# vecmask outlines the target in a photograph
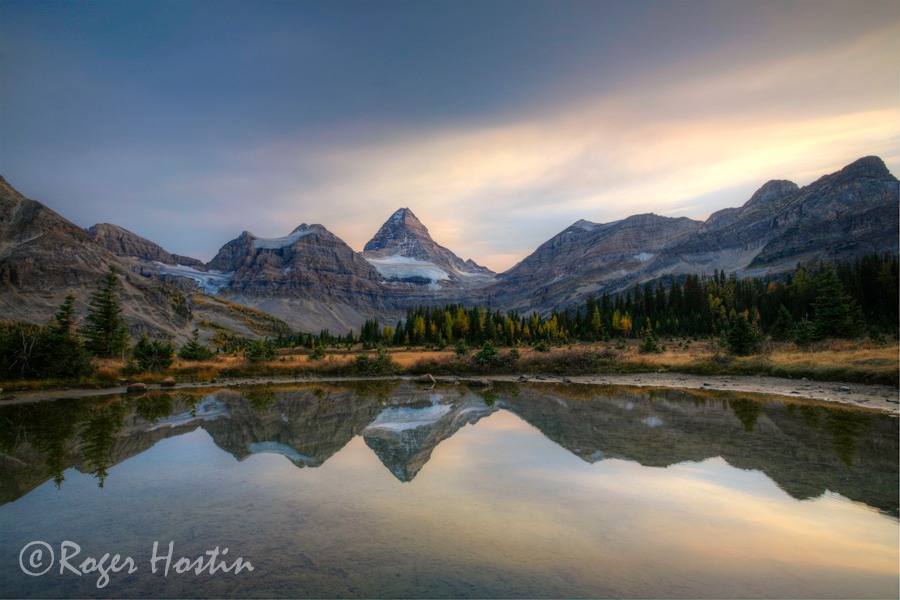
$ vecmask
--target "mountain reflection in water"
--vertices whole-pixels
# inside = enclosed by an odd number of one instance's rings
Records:
[[[896,597],[898,593],[898,420],[891,415],[804,402],[777,402],[735,393],[544,384],[496,384],[487,390],[448,385],[425,389],[397,380],[340,384],[155,392],[142,397],[98,397],[0,406],[0,597],[719,597]],[[60,551],[62,540],[77,542],[88,557],[118,552],[135,558],[138,572],[114,574],[105,588],[96,588],[96,578],[52,570],[42,577],[30,577],[19,569],[19,553],[37,539]],[[154,541],[188,558],[222,547],[254,564],[254,572],[167,577],[149,570]]]
[[[461,429],[501,409],[517,415],[554,442],[588,463],[616,458],[656,467],[720,457],[736,468],[761,471],[797,500],[817,497],[829,490],[892,515],[898,515],[898,420],[889,415],[807,403],[781,403],[736,393],[607,387],[499,384],[491,390],[469,391],[464,385],[425,390],[406,383],[378,382],[365,384],[184,392],[154,392],[143,397],[93,397],[0,406],[0,452],[0,503],[12,502],[49,479],[64,486],[66,468],[92,474],[103,487],[111,467],[152,447],[161,440],[203,427],[216,445],[240,460],[259,453],[281,454],[299,468],[320,466],[358,435],[399,481],[411,482],[428,462],[434,449]]]

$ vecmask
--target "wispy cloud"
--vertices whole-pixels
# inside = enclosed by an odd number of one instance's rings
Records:
[[[890,57],[900,54],[900,29],[894,25],[838,48],[743,67],[656,86],[650,80],[636,81],[615,95],[548,108],[528,118],[502,119],[491,124],[471,123],[386,131],[336,140],[323,139],[313,148],[301,140],[282,140],[256,148],[246,156],[258,168],[279,171],[282,183],[269,210],[269,219],[283,223],[300,219],[324,222],[358,250],[395,208],[408,205],[430,228],[437,241],[496,269],[506,269],[543,241],[580,217],[603,222],[643,211],[705,219],[715,209],[742,204],[759,185],[772,178],[791,178],[802,185],[863,155],[880,154],[895,171],[899,165],[896,97],[884,93],[885,82],[872,82],[889,70]],[[883,95],[872,98],[873,87]]]

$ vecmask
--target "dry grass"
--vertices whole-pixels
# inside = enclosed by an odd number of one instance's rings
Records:
[[[491,364],[477,364],[473,358],[474,352],[463,359],[450,350],[408,349],[390,350],[390,362],[384,366],[376,364],[374,351],[331,349],[320,360],[311,360],[305,351],[288,351],[270,363],[254,364],[236,356],[218,356],[206,361],[192,362],[177,359],[165,373],[130,376],[127,380],[153,383],[171,375],[181,382],[203,382],[240,377],[266,377],[293,378],[312,375],[327,376],[406,374],[490,374],[539,373],[572,374],[648,372],[666,371],[716,375],[763,375],[820,380],[887,384],[897,386],[900,382],[900,349],[896,342],[881,346],[865,341],[827,341],[803,352],[791,344],[769,344],[762,353],[746,357],[729,357],[715,341],[682,342],[661,340],[665,351],[658,354],[639,354],[640,340],[626,342],[585,344],[553,348],[551,352],[537,352],[530,348],[520,348],[518,361],[513,358],[509,349],[501,348],[499,360]],[[34,389],[70,385],[93,387],[109,387],[126,378],[122,373],[125,363],[120,360],[105,360],[96,362],[97,370],[93,376],[76,381],[21,381],[1,382],[0,386],[9,390]],[[358,360],[363,354],[368,360]]]

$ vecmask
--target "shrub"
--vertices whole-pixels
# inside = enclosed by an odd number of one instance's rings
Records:
[[[545,340],[541,340],[534,345],[534,350],[538,352],[550,352],[551,348],[550,344]]]
[[[475,361],[479,364],[491,363],[498,357],[498,352],[491,341],[485,341],[480,351],[475,356]]]
[[[168,368],[172,364],[175,352],[174,346],[168,341],[164,342],[153,340],[149,340],[147,336],[143,335],[134,347],[132,351],[132,357],[138,368],[142,371],[160,372]]]
[[[202,361],[210,358],[215,354],[199,342],[199,329],[194,329],[191,337],[179,351],[178,355],[182,360],[191,361]]]
[[[245,349],[245,358],[249,361],[255,363],[268,362],[274,359],[277,355],[277,349],[273,340],[267,339],[256,339]]]
[[[643,354],[654,353],[659,353],[662,351],[659,346],[657,339],[653,333],[649,329],[641,346],[639,348],[639,352]]]
[[[312,351],[309,356],[309,361],[316,361],[321,359],[325,357],[326,355],[324,344],[318,344],[313,347]]]

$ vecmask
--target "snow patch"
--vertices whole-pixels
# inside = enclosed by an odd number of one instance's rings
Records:
[[[653,258],[656,254],[643,252],[642,253],[635,255],[634,258],[635,258],[641,262],[646,262]]]
[[[193,410],[184,412],[159,419],[155,425],[151,428],[151,431],[165,427],[178,427],[192,422],[198,420],[208,421],[215,420],[219,418],[229,418],[230,416],[224,403],[220,402],[213,396],[207,396],[194,406]]]
[[[645,425],[651,428],[654,428],[663,425],[663,420],[656,416],[650,416],[640,421]]]
[[[314,228],[306,231],[297,231],[287,236],[278,238],[255,238],[252,243],[255,248],[260,249],[277,249],[292,245],[294,242],[315,232]]]
[[[160,274],[187,278],[197,282],[197,288],[211,295],[215,295],[223,288],[228,287],[231,283],[234,272],[224,272],[212,270],[208,271],[200,271],[191,267],[180,265],[172,266],[154,260]]]
[[[365,258],[385,279],[405,279],[415,277],[420,277],[436,282],[450,279],[450,275],[445,271],[432,262],[419,260],[414,258],[402,256],[398,254],[387,258],[379,259]]]
[[[258,442],[249,444],[249,451],[253,454],[276,454],[284,456],[295,462],[302,462],[309,463],[315,459],[299,453],[289,446],[280,443],[268,441],[270,442]]]
[[[451,411],[451,406],[444,404],[433,404],[432,406],[421,408],[398,407],[384,409],[366,429],[380,429],[398,432],[434,424]]]

